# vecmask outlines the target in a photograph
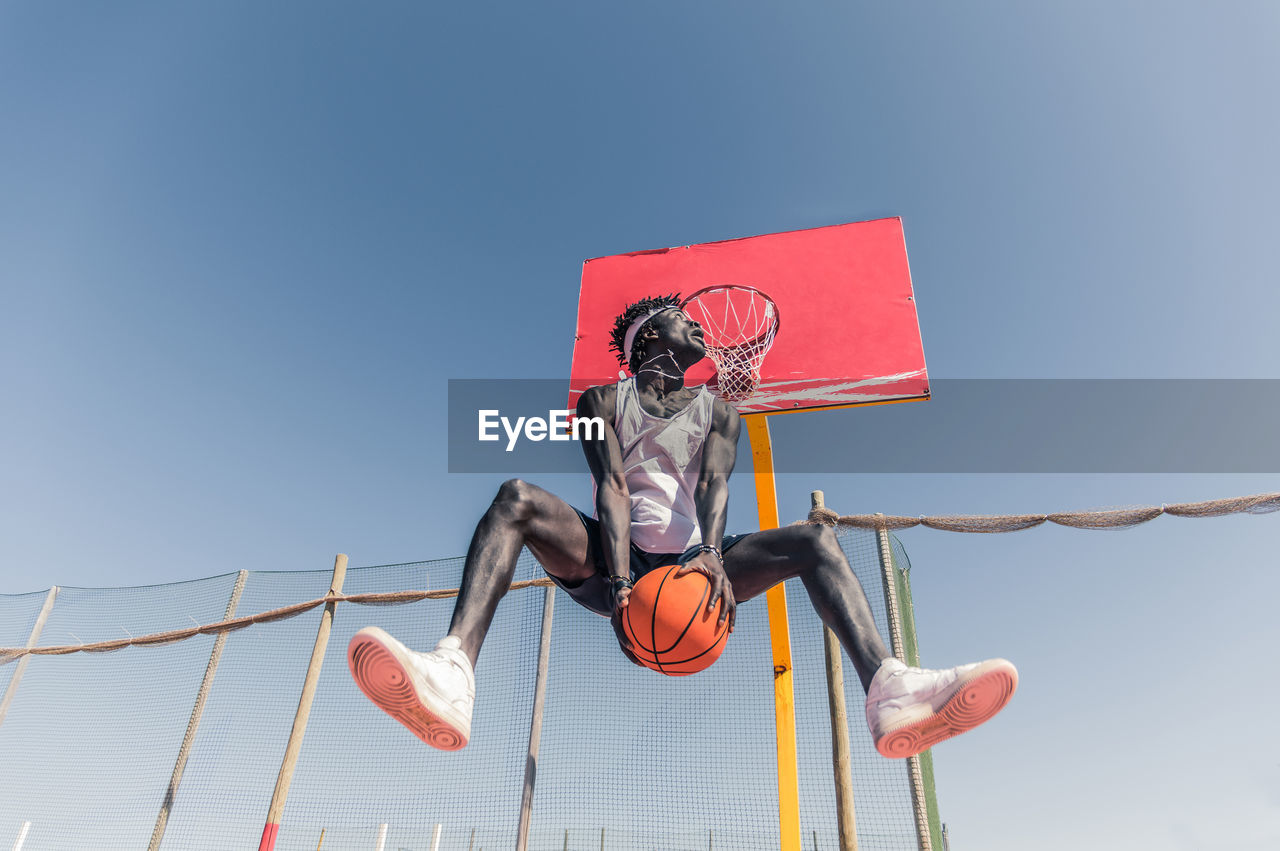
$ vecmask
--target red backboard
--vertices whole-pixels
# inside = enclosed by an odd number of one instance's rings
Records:
[[[584,263],[568,407],[575,408],[578,395],[589,386],[616,382],[621,368],[608,344],[615,317],[640,298],[676,293],[684,297],[709,286],[729,284],[752,286],[774,299],[780,321],[775,338],[763,360],[759,387],[737,406],[742,413],[789,411],[928,398],[928,381],[900,219],[894,218],[598,258]],[[708,359],[689,373],[689,381],[700,384],[714,377],[714,366]]]

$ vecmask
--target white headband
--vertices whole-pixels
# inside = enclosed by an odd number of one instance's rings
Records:
[[[623,350],[628,361],[630,360],[635,339],[642,326],[646,323],[654,316],[667,310],[678,309],[677,305],[668,305],[655,308],[640,316],[630,325],[624,337],[624,345]]]

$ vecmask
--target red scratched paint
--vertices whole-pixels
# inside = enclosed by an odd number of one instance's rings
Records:
[[[278,833],[281,825],[274,823],[269,823],[265,825],[259,848],[259,851],[273,851]]]
[[[616,382],[619,366],[608,344],[614,318],[629,303],[646,296],[675,293],[685,296],[716,283],[746,285],[768,293],[776,302],[780,322],[776,338],[763,363],[759,391],[738,406],[743,413],[813,409],[831,406],[924,398],[930,394],[901,219],[884,219],[593,259],[584,263],[568,407],[575,408],[578,395],[590,385]],[[711,376],[709,361],[690,370],[689,381],[700,384]]]

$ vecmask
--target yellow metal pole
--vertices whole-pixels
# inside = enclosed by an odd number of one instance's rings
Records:
[[[792,659],[790,643],[785,586],[780,583],[767,592],[766,598],[769,617],[774,674],[780,837],[782,851],[801,851],[802,845],[799,809],[798,769]],[[779,528],[779,522],[771,443],[766,414],[744,415],[752,454],[760,530]]]

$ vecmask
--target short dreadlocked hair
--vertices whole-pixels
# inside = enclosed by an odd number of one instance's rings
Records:
[[[682,301],[678,293],[669,295],[648,297],[629,305],[622,314],[616,318],[611,335],[611,348],[614,352],[620,365],[625,366],[634,374],[638,366],[638,359],[633,353],[624,351],[626,332],[637,318],[656,308],[680,308]],[[640,328],[641,332],[648,326],[647,322]]]

